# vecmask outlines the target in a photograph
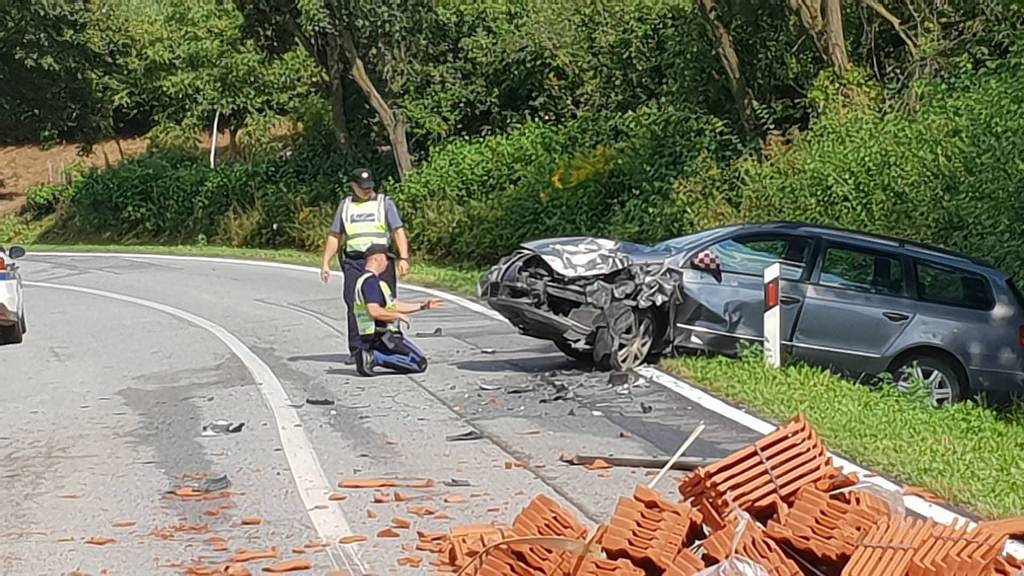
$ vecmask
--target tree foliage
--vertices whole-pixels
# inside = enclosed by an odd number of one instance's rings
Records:
[[[70,135],[93,142],[104,129],[107,120],[106,107],[96,92],[97,79],[108,70],[108,61],[84,39],[89,20],[88,4],[82,0],[55,0],[44,2],[33,0],[5,0],[0,8],[0,104],[0,142],[50,141]]]

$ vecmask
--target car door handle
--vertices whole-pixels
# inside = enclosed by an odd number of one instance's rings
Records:
[[[802,299],[791,296],[781,296],[780,299],[781,304],[786,305],[792,305],[799,304]]]
[[[883,312],[883,316],[887,319],[891,321],[896,323],[903,322],[909,320],[910,316],[907,314],[895,312]]]

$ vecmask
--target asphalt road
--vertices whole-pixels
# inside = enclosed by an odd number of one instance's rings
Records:
[[[346,364],[340,275],[324,286],[313,271],[237,263],[126,257],[36,255],[23,260],[29,329],[24,345],[0,347],[0,377],[6,398],[0,405],[0,575],[93,574],[181,574],[191,567],[215,567],[241,551],[278,549],[281,560],[308,559],[318,575],[341,569],[357,575],[426,573],[431,555],[407,550],[417,542],[416,530],[441,532],[456,524],[507,523],[538,493],[553,496],[590,523],[608,518],[618,498],[646,479],[643,471],[620,468],[599,472],[559,463],[559,454],[670,455],[701,419],[710,426],[688,454],[721,455],[755,439],[758,434],[634,375],[627,384],[611,385],[607,374],[582,371],[546,343],[520,336],[507,324],[456,304],[416,316],[410,334],[430,357],[431,369],[424,375],[361,378]],[[337,489],[339,480],[384,477],[405,484],[424,478],[437,482],[432,488],[398,487],[407,501],[374,503],[375,490]],[[205,499],[169,495],[194,480],[225,475],[232,481],[227,495],[215,491]],[[239,433],[202,436],[202,426],[221,419],[245,425]],[[412,530],[400,529],[398,538],[377,538],[395,517],[413,520]],[[470,430],[480,432],[480,440],[451,443],[444,437]],[[409,507],[431,507],[450,519],[412,515]],[[422,557],[424,568],[398,567],[399,558]],[[339,537],[365,535],[367,542],[338,545]],[[470,482],[468,488],[443,485],[451,478]],[[401,286],[400,299],[424,297]],[[95,537],[115,540],[105,545],[87,543]],[[331,400],[333,405],[309,405],[306,400]],[[676,483],[666,478],[661,488],[672,492]],[[254,573],[271,561],[249,563]]]

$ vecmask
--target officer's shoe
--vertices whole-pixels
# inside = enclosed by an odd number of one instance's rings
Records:
[[[374,376],[375,360],[375,353],[371,350],[364,350],[355,351],[355,364],[358,373],[363,376]]]

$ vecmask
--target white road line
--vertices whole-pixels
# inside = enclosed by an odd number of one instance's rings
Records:
[[[680,379],[651,366],[644,366],[635,370],[642,376],[713,412],[764,435],[771,433],[777,428],[772,424],[736,408]],[[48,252],[34,254],[46,256],[91,257],[130,257],[148,259],[176,259],[288,269],[295,271],[319,273],[319,269],[313,267],[272,262],[223,258],[163,255],[102,253],[73,253]],[[964,516],[915,496],[903,496],[906,508],[925,517],[947,525],[956,522],[967,522],[973,526],[974,522]],[[446,299],[471,311],[482,314],[507,324],[507,320],[495,311],[475,302],[439,290],[403,284],[406,288]],[[886,479],[875,476],[864,477],[871,472],[832,453],[833,461],[847,472],[857,472],[864,480],[901,493],[902,487]],[[1024,543],[1012,540],[1007,543],[1006,552],[1019,559],[1024,559]]]
[[[239,265],[283,269],[294,271],[319,274],[319,269],[315,267],[267,261],[212,257],[176,255],[143,254],[129,253],[98,253],[76,252],[34,252],[29,255],[46,256],[90,258],[115,257],[119,258],[145,260],[180,260]],[[442,298],[472,311],[503,322],[507,322],[505,318],[495,311],[485,306],[462,297],[443,291],[411,284],[402,283],[401,286],[411,290]]]
[[[206,330],[222,341],[247,367],[275,418],[280,441],[300,496],[319,535],[325,543],[342,552],[341,556],[349,570],[358,569],[359,575],[367,572],[354,545],[342,545],[337,542],[341,537],[353,535],[340,506],[328,499],[333,490],[324,472],[317,455],[303,429],[297,412],[289,407],[291,403],[280,381],[262,360],[235,336],[219,325],[181,309],[125,295],[88,288],[39,282],[25,282],[26,286],[77,292],[126,302],[156,310],[179,318]],[[335,569],[339,567],[331,553]]]

